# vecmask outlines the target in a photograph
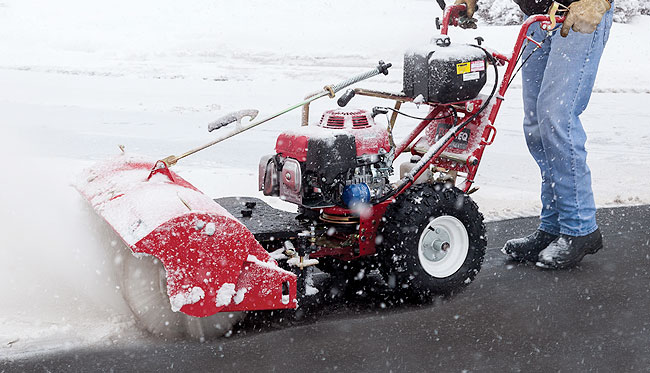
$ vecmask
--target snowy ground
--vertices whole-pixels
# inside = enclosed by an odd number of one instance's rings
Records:
[[[23,0],[0,0],[0,113],[2,153],[0,199],[0,357],[17,357],[59,348],[137,340],[142,336],[133,330],[129,312],[118,291],[112,262],[102,249],[102,238],[88,229],[89,214],[69,182],[84,167],[117,152],[120,143],[129,151],[158,157],[177,154],[211,139],[204,124],[232,110],[257,107],[264,116],[297,102],[307,93],[371,68],[380,58],[396,64],[388,77],[377,77],[362,86],[397,91],[401,89],[401,54],[406,47],[424,42],[434,33],[433,18],[441,13],[434,2],[386,0],[368,2],[262,2],[195,1],[188,4],[165,0],[99,2],[70,0],[47,3]],[[644,38],[650,28],[650,17],[637,17],[630,25],[614,25],[590,106],[582,117],[589,136],[588,147],[597,205],[650,203],[648,160],[650,133],[649,95],[650,77],[646,72],[650,46]],[[481,189],[473,196],[489,220],[535,214],[538,209],[539,174],[525,147],[520,125],[522,116],[519,82],[514,82],[497,121],[498,135],[495,144],[486,150],[477,181]],[[257,159],[273,151],[275,135],[298,125],[300,112],[296,111],[184,161],[175,170],[210,196],[256,195]],[[453,30],[456,40],[484,36],[487,46],[510,53],[517,27],[482,27],[472,31]],[[312,106],[312,114],[333,107],[334,103],[325,99]],[[398,126],[398,137],[414,124],[404,119]],[[355,98],[354,105],[370,108],[374,102]],[[277,207],[292,208],[275,201]]]

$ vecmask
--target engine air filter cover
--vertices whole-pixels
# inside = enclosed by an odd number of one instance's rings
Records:
[[[432,39],[432,44],[406,52],[404,56],[404,73],[403,88],[406,95],[414,99],[421,94],[425,102],[448,103],[470,100],[476,97],[486,82],[486,75],[487,59],[484,51],[478,47],[467,44],[451,44],[447,36]]]
[[[338,109],[334,109],[324,112],[319,123],[319,126],[324,128],[339,129],[354,129],[369,128],[374,125],[374,120],[368,111],[358,109],[352,110]]]

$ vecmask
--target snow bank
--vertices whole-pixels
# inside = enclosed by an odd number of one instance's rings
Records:
[[[479,9],[476,16],[481,20],[493,25],[509,25],[520,24],[525,19],[525,15],[514,1],[510,0],[481,0]],[[628,23],[634,16],[645,14],[650,16],[650,2],[646,0],[616,0],[614,3],[614,22]]]
[[[63,0],[55,2],[44,2],[36,0],[5,0],[6,6],[2,12],[7,16],[0,24],[0,36],[8,47],[2,59],[16,66],[32,65],[82,71],[90,65],[102,66],[102,73],[113,75],[140,71],[149,67],[148,63],[161,59],[178,62],[186,57],[203,58],[219,64],[226,62],[236,69],[238,64],[232,64],[233,60],[241,60],[248,72],[255,70],[259,64],[294,64],[301,61],[318,64],[323,55],[335,55],[349,65],[350,60],[367,59],[373,60],[379,57],[379,52],[386,49],[401,50],[405,34],[423,43],[428,37],[412,27],[413,22],[431,25],[433,13],[438,5],[429,1],[377,0],[369,7],[366,1],[314,2],[282,1],[272,2],[259,0],[233,1],[200,0],[189,2],[179,2],[171,0],[144,0],[140,1],[116,0],[109,3],[79,0]],[[114,71],[107,67],[118,59],[123,61],[121,71]],[[231,79],[231,72],[224,71],[224,78]],[[367,27],[375,29],[370,33],[363,30]],[[158,71],[166,77],[169,71]],[[177,72],[183,75],[193,71]]]

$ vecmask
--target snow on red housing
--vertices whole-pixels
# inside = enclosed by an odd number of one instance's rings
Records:
[[[75,186],[97,212],[102,216],[134,253],[153,255],[163,263],[167,273],[167,291],[173,308],[191,316],[204,317],[223,311],[288,308],[295,307],[295,275],[278,267],[276,263],[256,240],[251,232],[227,211],[175,173],[169,171],[171,177],[161,174],[146,179],[155,162],[138,156],[123,154],[86,170]],[[289,297],[283,297],[282,283],[293,284]],[[224,289],[234,289],[224,302]],[[242,295],[241,299],[232,298],[237,291]]]
[[[377,126],[369,112],[361,109],[351,110],[334,109],[325,112],[316,126],[312,125],[285,132],[278,136],[275,149],[278,154],[295,159],[301,162],[305,162],[307,158],[308,143],[310,138],[330,138],[340,133],[341,130],[354,137],[356,144],[357,156],[368,154],[377,154],[381,148],[388,152],[390,148],[387,130],[381,126]]]

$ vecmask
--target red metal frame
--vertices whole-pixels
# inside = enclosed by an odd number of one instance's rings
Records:
[[[426,120],[421,121],[416,128],[414,128],[408,136],[398,145],[396,149],[395,154],[401,154],[422,132],[431,122],[435,120],[435,118],[445,107],[442,105],[439,105],[432,107],[428,114],[427,114],[426,118],[434,118],[434,119]]]
[[[493,104],[486,119],[484,114],[480,115],[469,123],[465,124],[463,128],[471,125],[478,126],[486,120],[479,144],[469,157],[475,157],[475,162],[466,162],[465,169],[467,175],[462,190],[467,193],[473,184],[485,147],[491,145],[494,141],[497,130],[493,125],[518,61],[518,57],[524,46],[524,42],[528,40],[527,33],[530,26],[540,21],[542,29],[549,30],[551,23],[549,15],[536,15],[530,17],[523,23],[510,58],[498,52],[491,52],[499,66],[507,65]],[[356,254],[353,247],[344,247],[337,251],[338,256],[345,260],[353,259],[357,257],[375,254],[376,247],[377,230],[388,205],[407,189],[433,164],[446,165],[448,169],[453,169],[452,165],[453,161],[445,161],[440,159],[441,154],[449,149],[450,144],[457,138],[452,135],[435,154],[433,158],[401,190],[388,200],[373,206],[370,214],[366,217],[360,217],[358,236],[358,250]],[[431,108],[427,116],[434,119],[439,113],[450,111],[450,105],[467,117],[475,113],[484,103],[479,98],[467,101],[447,104],[427,103]],[[449,25],[458,26],[460,16],[465,10],[465,5],[455,5],[446,7],[440,33],[446,36]],[[396,148],[396,154],[402,154],[409,146],[435,119],[421,121]],[[340,214],[353,214],[353,212],[343,208],[337,207],[323,210],[327,213]],[[333,255],[327,249],[313,254],[314,256]],[[556,23],[564,22],[564,17],[556,17]]]
[[[451,6],[447,6],[444,11],[442,24],[441,29],[441,35],[447,35],[449,25],[458,26],[459,24],[459,19],[462,14],[466,9],[466,5],[455,5]]]
[[[518,61],[517,57],[521,53],[525,41],[529,39],[527,33],[530,26],[535,23],[540,22],[543,29],[548,30],[551,24],[550,16],[546,15],[535,15],[528,18],[524,23],[521,28],[512,53],[510,58],[499,53],[493,52],[492,55],[500,65],[507,65],[500,87],[496,95],[496,99],[490,111],[485,128],[481,136],[481,143],[471,155],[477,159],[476,165],[467,164],[468,171],[464,186],[461,188],[464,192],[468,192],[472,185],[480,163],[485,147],[493,143],[496,133],[496,129],[493,125]],[[457,26],[460,15],[465,9],[465,5],[454,5],[446,8],[444,14],[441,30],[441,34],[447,35],[449,24]],[[434,156],[427,166],[415,175],[414,179],[408,182],[402,190],[405,190],[412,185],[415,180],[426,171],[429,166],[438,160],[440,156],[448,147],[455,140],[456,136],[452,136],[441,148]],[[457,103],[455,104],[429,104],[433,107],[432,111],[439,107],[466,103]],[[416,129],[426,128],[430,121],[422,121]],[[564,22],[564,17],[556,17],[554,21],[558,24]],[[472,122],[485,120],[482,115]],[[473,123],[467,123],[467,126]]]

